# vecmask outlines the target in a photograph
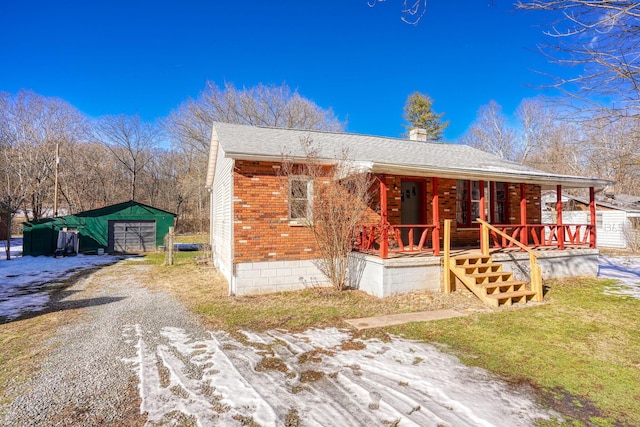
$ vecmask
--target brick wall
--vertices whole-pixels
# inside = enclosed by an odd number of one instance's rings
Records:
[[[234,201],[233,205],[234,221],[234,262],[254,262],[284,260],[314,259],[315,244],[311,231],[304,227],[291,225],[288,216],[288,182],[286,177],[279,176],[279,163],[244,161],[236,161],[234,173]]]
[[[538,185],[526,185],[527,213],[527,224],[541,224],[541,187]]]
[[[311,231],[304,227],[292,225],[288,218],[288,185],[286,177],[279,176],[279,164],[268,162],[237,161],[234,172],[234,262],[253,262],[314,259],[316,246]],[[439,179],[439,214],[442,228],[445,219],[452,219],[452,246],[479,246],[479,228],[456,229],[456,179]],[[401,224],[401,180],[424,181],[424,207],[426,211],[426,223],[432,223],[432,178],[386,176],[388,212],[388,219],[391,224]],[[539,224],[541,220],[540,202],[541,190],[538,185],[526,185],[527,205],[527,222],[531,224]],[[508,184],[509,203],[509,222],[517,225],[520,221],[520,184]],[[380,197],[376,193],[365,222],[379,223]],[[379,185],[377,180],[374,185]]]

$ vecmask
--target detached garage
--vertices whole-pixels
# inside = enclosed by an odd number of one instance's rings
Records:
[[[28,222],[23,225],[23,254],[32,256],[47,255],[52,255],[65,244],[61,235],[63,231],[77,233],[77,247],[79,252],[88,253],[96,252],[101,249],[107,252],[133,253],[155,251],[157,247],[163,244],[163,239],[175,222],[175,214],[134,201],[122,203],[71,215]]]

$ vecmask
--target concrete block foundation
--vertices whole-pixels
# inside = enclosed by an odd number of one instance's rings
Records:
[[[443,279],[442,257],[430,256],[408,257],[386,259],[354,252],[350,261],[350,283],[352,287],[381,298],[423,290],[440,291]],[[302,260],[298,261],[272,261],[239,263],[235,265],[235,274],[232,278],[232,294],[239,295],[262,294],[286,291],[291,291],[320,286],[330,286],[328,279],[317,269],[315,260]],[[543,279],[549,279],[573,277],[596,277],[598,272],[598,259],[599,251],[595,249],[560,250],[536,251]],[[503,264],[504,271],[512,271],[517,280],[529,281],[529,257],[525,252],[492,253],[493,260]]]

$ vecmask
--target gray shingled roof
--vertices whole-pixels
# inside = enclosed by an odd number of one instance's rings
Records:
[[[534,183],[549,186],[560,184],[570,187],[604,186],[611,183],[606,180],[551,174],[516,163],[504,160],[496,156],[468,146],[447,143],[420,142],[403,139],[345,133],[250,126],[215,122],[212,137],[212,145],[219,144],[225,157],[237,159],[278,161],[285,157],[295,159],[306,157],[301,140],[312,140],[312,146],[318,149],[318,157],[327,161],[342,159],[345,148],[349,160],[364,163],[372,172],[405,175],[434,176],[445,178],[452,178]]]
[[[596,205],[611,209],[626,211],[627,213],[636,214],[633,216],[640,214],[640,196],[637,196],[625,194],[607,195],[603,194],[596,194],[595,199]],[[589,200],[584,198],[568,194],[562,194],[562,201],[565,202],[571,199],[576,201],[584,205],[589,205]],[[551,202],[555,204],[556,198],[556,191],[550,190],[542,194],[542,200],[547,199],[547,203]]]

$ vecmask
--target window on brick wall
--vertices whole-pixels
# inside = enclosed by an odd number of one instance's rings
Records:
[[[308,177],[300,176],[298,177],[289,177],[289,219],[295,221],[306,220],[311,221],[312,186],[312,182]]]
[[[456,186],[456,206],[457,226],[461,228],[477,226],[476,218],[480,217],[480,181],[458,180]],[[489,222],[496,224],[503,224],[508,223],[508,185],[503,182],[485,182],[484,190],[485,200],[485,216]]]
[[[474,220],[480,216],[480,190],[479,181],[458,180],[456,186],[456,205],[457,227],[470,227],[476,224]]]
[[[490,189],[490,198],[491,206],[490,213],[491,211],[490,221],[495,224],[508,224],[508,184],[503,182],[491,182]]]

